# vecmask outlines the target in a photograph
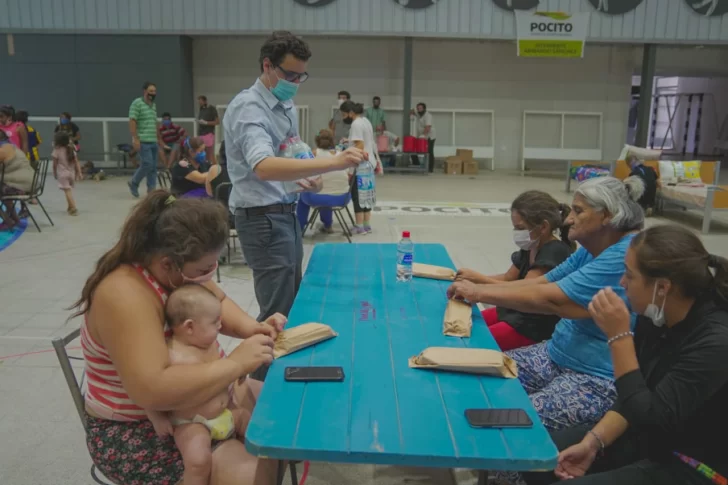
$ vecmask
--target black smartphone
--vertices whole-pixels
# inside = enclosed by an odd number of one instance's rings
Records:
[[[533,423],[527,414],[523,409],[466,409],[465,416],[471,426],[477,428],[495,428],[518,427],[532,427]]]
[[[344,373],[342,367],[334,367],[313,366],[309,367],[285,367],[285,380],[288,381],[311,382],[327,382],[334,381],[339,382],[344,380]]]

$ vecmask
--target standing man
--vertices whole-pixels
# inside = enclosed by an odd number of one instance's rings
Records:
[[[332,118],[329,123],[329,128],[334,134],[334,142],[337,144],[341,143],[341,139],[348,139],[351,126],[343,122],[343,114],[338,108],[346,101],[350,100],[351,97],[349,91],[340,91],[338,94],[338,106]]]
[[[372,107],[366,109],[365,113],[365,117],[369,120],[377,134],[383,134],[386,129],[386,115],[384,111],[380,106],[381,104],[381,100],[379,96],[375,96],[372,103]]]
[[[273,33],[262,45],[259,58],[261,75],[251,87],[240,92],[229,104],[223,119],[223,124],[228,170],[233,186],[229,201],[230,211],[235,214],[235,226],[239,236],[243,253],[253,272],[255,292],[260,309],[259,322],[278,312],[287,315],[293,303],[301,281],[303,252],[301,230],[296,217],[295,203],[298,195],[290,188],[295,180],[302,191],[316,192],[321,189],[320,178],[306,179],[319,174],[357,166],[367,156],[362,150],[351,148],[331,158],[297,159],[280,157],[280,146],[287,138],[299,135],[297,112],[292,100],[301,85],[308,77],[306,70],[311,53],[307,44],[289,32],[282,31]],[[265,369],[252,375],[259,380],[265,376]]]
[[[211,164],[216,164],[215,147],[215,126],[220,124],[219,118],[217,110],[214,106],[209,106],[207,100],[206,96],[202,95],[198,97],[199,108],[198,121],[199,125],[198,136],[204,142],[206,149],[206,155]]]
[[[436,137],[435,130],[433,126],[433,121],[432,114],[427,111],[426,103],[418,103],[416,106],[416,134],[418,138],[428,138],[428,167],[429,173],[433,173],[435,160],[434,155],[434,148]],[[412,155],[412,160],[414,165],[419,165],[420,163],[417,155]]]
[[[147,192],[151,192],[156,188],[157,178],[157,162],[159,146],[163,146],[158,127],[155,99],[157,94],[157,86],[150,82],[145,82],[143,86],[143,96],[135,99],[130,105],[129,114],[129,126],[132,139],[132,145],[140,157],[140,164],[128,185],[131,193],[135,198],[139,197],[139,185],[146,176],[147,184]]]
[[[159,128],[159,134],[163,144],[159,155],[165,167],[169,169],[177,160],[180,154],[181,145],[186,136],[186,131],[182,126],[173,123],[170,112],[165,112],[162,116],[162,122]]]

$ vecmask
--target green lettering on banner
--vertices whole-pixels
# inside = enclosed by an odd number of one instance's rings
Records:
[[[572,58],[581,58],[583,54],[584,42],[579,40],[543,40],[525,39],[523,40],[518,40],[518,55],[522,57],[549,57]]]

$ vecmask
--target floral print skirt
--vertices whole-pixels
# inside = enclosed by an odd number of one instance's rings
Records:
[[[129,422],[123,422],[97,418],[86,415],[88,427],[87,444],[93,463],[109,480],[121,485],[175,485],[182,479],[183,471],[182,457],[171,436],[163,438],[158,437],[149,420]]]

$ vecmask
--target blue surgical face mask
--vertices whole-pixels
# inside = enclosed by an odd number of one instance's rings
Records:
[[[171,126],[172,123],[171,120],[163,120],[162,123],[165,126]]]
[[[280,79],[274,71],[274,73],[278,79],[277,85],[270,90],[273,95],[281,101],[287,101],[292,99],[297,93],[299,86],[298,84],[288,81],[284,79]]]
[[[206,162],[206,152],[202,152],[196,153],[194,158],[197,163],[203,166]]]
[[[70,121],[68,119],[64,118],[62,119],[60,119],[60,124],[65,125],[69,123]]]

